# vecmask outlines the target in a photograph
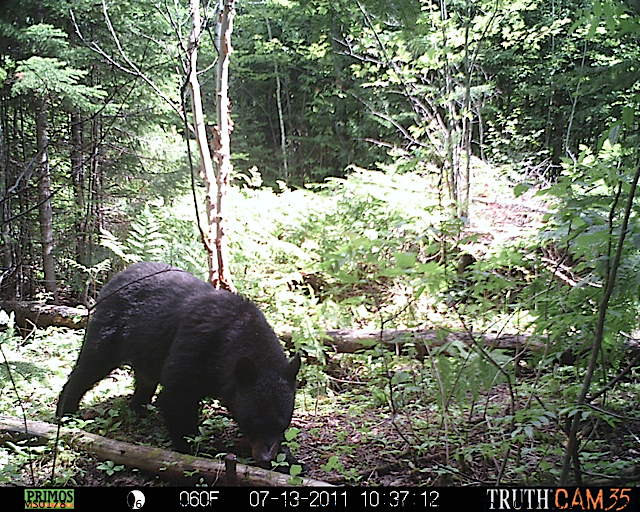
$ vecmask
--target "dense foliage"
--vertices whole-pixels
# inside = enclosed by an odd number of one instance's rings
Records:
[[[640,238],[636,192],[639,169],[640,10],[635,3],[612,0],[393,0],[267,0],[256,2],[238,0],[231,69],[234,181],[228,198],[232,272],[238,289],[258,302],[278,331],[292,330],[292,344],[307,357],[300,409],[335,413],[341,406],[366,443],[408,468],[414,483],[473,483],[548,484],[588,481],[595,474],[633,482],[622,474],[638,462],[626,449],[637,424],[637,331],[640,282]],[[203,189],[195,169],[193,195],[182,103],[182,44],[179,27],[188,17],[186,2],[74,0],[6,0],[0,12],[0,294],[2,299],[51,300],[90,304],[103,281],[132,261],[163,259],[204,277],[206,260],[195,218],[194,199],[201,206]],[[32,387],[30,416],[52,419],[51,399],[72,362],[70,338],[41,331],[23,343],[10,329],[2,332],[1,382],[17,371],[19,394]],[[376,341],[354,354],[338,354],[325,343],[324,330],[340,328],[433,329],[437,344],[415,338],[397,340],[395,356]],[[364,472],[347,440],[337,434],[329,450],[319,442],[314,462],[350,483],[362,482]],[[202,3],[206,29],[200,44],[201,84],[209,125],[213,125],[214,6]],[[19,481],[25,453],[16,446],[0,456],[8,481]],[[528,342],[514,350],[489,344],[488,335],[526,333]],[[81,482],[68,459],[55,483]],[[13,394],[0,394],[0,411],[16,415]],[[393,442],[371,425],[384,420],[399,434]],[[461,336],[441,344],[451,330]]]

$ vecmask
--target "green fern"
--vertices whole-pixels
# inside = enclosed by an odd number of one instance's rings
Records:
[[[123,243],[114,235],[109,231],[105,229],[101,229],[101,245],[109,249],[126,263],[132,263],[140,261],[162,260],[167,250],[168,243],[167,237],[162,231],[162,224],[147,205],[138,215],[136,219],[131,223],[129,232],[126,239]]]
[[[161,260],[168,244],[166,236],[161,232],[162,228],[161,223],[149,209],[147,204],[144,210],[142,210],[135,221],[131,223],[127,244],[132,254],[136,256],[138,261]]]

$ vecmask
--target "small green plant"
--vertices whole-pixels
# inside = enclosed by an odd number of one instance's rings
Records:
[[[205,477],[200,477],[199,481],[195,485],[195,487],[209,487],[209,485],[204,478]],[[186,472],[185,473],[186,475]]]
[[[326,464],[320,466],[320,467],[323,471],[328,473],[334,470],[338,470],[338,471],[342,470],[342,464],[337,456],[330,456]]]
[[[287,447],[294,453],[300,446],[298,442],[293,440],[300,434],[301,430],[296,427],[291,427],[286,430],[284,436],[285,440],[282,444]]]
[[[356,482],[362,478],[362,475],[358,474],[357,469],[353,467],[347,470],[344,467],[340,459],[336,456],[331,456],[326,464],[321,466],[322,470],[328,473],[334,471],[339,473],[349,481]]]
[[[56,468],[56,474],[54,478],[54,483],[56,486],[63,487],[71,485],[77,486],[75,476],[78,471],[78,469],[74,467],[68,467],[66,468]]]
[[[303,483],[303,479],[299,476],[302,471],[302,466],[297,464],[291,465],[289,473],[291,477],[286,481],[291,485],[299,485]]]
[[[20,481],[21,475],[20,470],[20,466],[12,463],[8,463],[0,466],[0,483],[15,483]]]
[[[111,260],[107,258],[90,267],[85,266],[69,258],[64,258],[61,262],[68,265],[71,269],[74,276],[76,286],[84,288],[84,290],[88,296],[90,291],[92,297],[97,297],[97,287],[100,280],[99,278],[100,274],[107,274],[111,267]],[[79,282],[78,274],[87,276]]]
[[[99,427],[101,433],[111,432],[115,432],[119,430],[123,422],[121,418],[121,409],[113,408],[106,409],[102,407],[94,407],[94,410],[101,411],[102,416],[94,418],[94,424]]]
[[[108,460],[97,466],[97,469],[104,471],[108,476],[111,476],[117,472],[124,471],[126,466],[122,465],[117,465],[113,460]]]

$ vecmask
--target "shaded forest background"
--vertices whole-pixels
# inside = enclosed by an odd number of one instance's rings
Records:
[[[231,99],[233,180],[228,216],[232,275],[239,291],[256,300],[277,329],[293,331],[291,343],[309,358],[302,395],[336,402],[366,396],[358,416],[383,409],[399,444],[389,451],[410,476],[403,484],[480,482],[561,483],[606,476],[628,482],[637,476],[637,329],[640,282],[640,235],[637,206],[640,3],[614,0],[397,0],[271,0],[237,1],[229,93]],[[182,49],[188,6],[184,1],[3,0],[0,9],[0,299],[91,305],[102,283],[133,260],[162,260],[206,276],[206,257],[199,239],[191,186],[202,205],[203,186],[187,155],[189,112]],[[411,340],[391,355],[375,344],[355,355],[336,354],[322,342],[325,328],[428,328],[465,332],[469,340],[430,348]],[[200,80],[208,125],[215,126],[215,3],[201,2],[204,25],[199,51]],[[483,345],[482,336],[489,332],[525,333],[538,348],[516,352]],[[309,457],[351,483],[361,482],[364,473],[337,456],[330,465],[320,449]],[[6,334],[18,362],[29,345]],[[33,406],[45,419],[52,414],[35,399]],[[435,451],[441,459],[435,470],[426,454]]]
[[[605,137],[633,132],[637,75],[637,23],[632,4],[600,2],[403,2],[398,3],[310,2],[239,2],[235,25],[233,70],[230,87],[234,118],[233,153],[237,184],[300,186],[346,175],[354,168],[408,170],[434,175],[434,187],[455,202],[469,200],[465,192],[474,158],[511,172],[516,183],[532,177],[552,181],[560,175],[563,160],[577,161],[586,149],[597,154]],[[43,289],[54,294],[53,276],[78,294],[77,264],[90,269],[110,255],[99,243],[104,229],[119,237],[148,205],[168,205],[189,188],[191,172],[186,158],[180,96],[180,50],[174,24],[185,21],[186,9],[157,2],[26,2],[4,1],[2,12],[2,212],[3,297],[30,298]],[[200,50],[201,76],[205,104],[215,106],[215,93],[206,74],[218,55],[213,47],[214,11],[209,11]],[[491,181],[480,177],[473,184],[476,195],[486,194]]]

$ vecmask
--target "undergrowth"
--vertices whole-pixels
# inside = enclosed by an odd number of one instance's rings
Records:
[[[305,357],[290,440],[291,451],[305,461],[309,475],[332,482],[364,485],[391,484],[553,484],[558,479],[568,419],[579,413],[590,429],[581,446],[583,475],[616,475],[635,464],[634,456],[622,447],[635,446],[633,427],[638,425],[636,370],[632,370],[606,399],[583,409],[574,406],[585,371],[583,355],[597,287],[567,287],[567,279],[598,282],[597,252],[573,251],[574,263],[562,260],[563,280],[558,280],[548,262],[560,249],[532,230],[517,239],[490,244],[461,221],[452,219],[435,191],[432,176],[354,169],[348,178],[298,190],[260,188],[257,174],[232,188],[229,230],[234,280],[238,290],[258,303],[277,332],[292,330],[291,350],[301,351]],[[82,334],[64,329],[37,329],[20,336],[9,327],[0,334],[5,359],[0,366],[0,414],[53,422],[55,400],[76,359]],[[131,261],[153,259],[167,261],[204,276],[197,233],[189,219],[189,199],[176,199],[171,208],[149,204],[123,233],[104,232],[105,259],[90,273],[97,286],[111,273]],[[120,397],[130,393],[132,379],[125,368],[104,380],[83,399],[85,414],[72,425],[101,435],[168,448],[168,437],[153,406],[148,419],[135,418]],[[6,484],[43,483],[49,479],[53,443],[30,449],[10,441],[0,448],[0,473]],[[390,347],[375,339],[353,354],[337,353],[324,337],[324,330],[337,328],[400,329],[431,329],[430,342],[411,336]],[[197,450],[213,458],[239,447],[236,427],[215,401],[205,401]],[[53,484],[112,484],[125,473],[132,479],[140,476],[107,461],[92,466],[102,477],[94,480],[86,464],[78,465],[75,453],[61,442]],[[625,364],[624,348],[613,324],[598,382],[605,385]],[[529,335],[517,349],[493,346],[487,336],[507,333]],[[619,293],[615,304],[627,331],[633,328],[635,316],[622,308],[636,306],[629,294]],[[562,231],[573,241],[560,216],[542,232]],[[607,239],[594,236],[583,240],[594,251],[593,240],[606,247]],[[578,309],[586,322],[579,329],[571,319]],[[630,274],[638,254],[630,250],[627,267]],[[8,369],[16,382],[18,397],[8,382]],[[29,467],[35,459],[37,467],[31,477]]]

